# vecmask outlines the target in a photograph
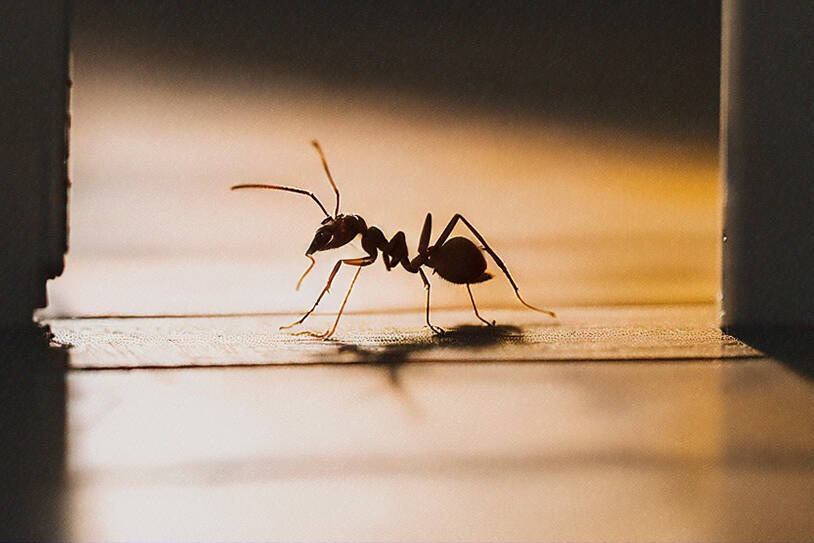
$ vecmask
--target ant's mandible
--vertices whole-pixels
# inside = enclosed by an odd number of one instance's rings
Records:
[[[487,266],[482,250],[487,252],[506,276],[520,302],[528,308],[557,318],[553,312],[537,308],[529,304],[520,296],[518,287],[502,260],[489,246],[483,237],[466,218],[458,213],[453,217],[434,244],[430,246],[431,214],[426,215],[418,246],[418,255],[410,260],[404,232],[399,231],[388,241],[380,229],[374,226],[369,227],[360,215],[345,215],[339,213],[340,196],[321,147],[315,139],[312,144],[318,152],[328,179],[336,195],[336,205],[334,215],[330,215],[314,193],[302,189],[284,186],[261,184],[243,184],[232,186],[230,190],[245,189],[265,189],[285,191],[306,195],[313,199],[327,217],[322,222],[305,254],[312,261],[297,283],[297,290],[315,264],[314,253],[344,246],[358,235],[362,236],[362,247],[368,256],[337,261],[321,293],[311,308],[300,319],[280,329],[287,329],[302,323],[311,315],[330,288],[334,278],[343,264],[358,267],[332,327],[324,333],[302,332],[297,333],[326,339],[330,337],[335,331],[356,280],[362,268],[374,263],[380,250],[387,271],[400,265],[409,272],[419,274],[426,290],[426,323],[435,334],[443,334],[445,330],[430,323],[430,284],[421,266],[431,268],[442,278],[452,283],[466,285],[476,317],[486,325],[495,326],[495,321],[490,322],[480,316],[473,297],[470,284],[488,281],[493,275],[485,271]],[[482,245],[482,249],[465,237],[449,237],[459,220],[463,222]]]

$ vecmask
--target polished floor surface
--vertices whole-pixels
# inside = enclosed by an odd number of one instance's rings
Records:
[[[231,317],[225,334],[243,333],[247,341],[240,351],[231,339],[213,334],[207,318],[55,320],[49,323],[55,335],[51,348],[41,351],[40,377],[5,375],[11,410],[29,423],[4,426],[6,444],[19,435],[34,435],[18,444],[28,455],[16,472],[38,474],[21,485],[16,521],[31,533],[72,540],[553,540],[810,540],[814,527],[809,512],[814,496],[814,385],[802,375],[723,334],[708,332],[712,307],[563,309],[557,333],[527,323],[499,328],[452,327],[446,345],[420,346],[433,341],[420,331],[421,313],[397,315],[401,321],[415,321],[416,335],[349,350],[339,341],[318,346],[304,341],[298,364],[274,357],[277,334],[261,317]],[[385,319],[382,315],[348,315],[344,338]],[[570,337],[566,355],[552,358],[546,339],[552,333]],[[516,361],[495,361],[495,344],[506,341],[518,355]],[[470,315],[440,313],[449,325]],[[197,365],[189,362],[209,350],[214,358]],[[646,325],[657,311],[666,326]],[[623,357],[646,344],[646,356]],[[70,369],[53,373],[54,359]],[[151,370],[134,364],[141,356]],[[595,330],[578,319],[593,319]]]

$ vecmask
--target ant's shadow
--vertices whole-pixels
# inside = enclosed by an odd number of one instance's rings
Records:
[[[356,363],[382,367],[387,369],[391,386],[400,387],[399,371],[402,366],[411,361],[413,354],[426,350],[453,349],[477,349],[502,344],[514,344],[524,341],[524,335],[522,329],[516,326],[499,324],[494,326],[474,325],[463,325],[447,329],[444,334],[417,338],[407,336],[401,340],[370,347],[347,343],[335,342],[340,353],[353,354]]]

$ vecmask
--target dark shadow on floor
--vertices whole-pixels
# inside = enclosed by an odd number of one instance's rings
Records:
[[[725,332],[784,364],[798,374],[809,380],[814,379],[814,328],[808,327],[749,327],[745,328],[726,329]]]
[[[63,540],[67,537],[64,528],[62,499],[64,495],[66,431],[66,395],[65,374],[69,354],[64,348],[53,346],[47,329],[32,325],[24,329],[0,332],[0,541],[47,541]]]
[[[413,353],[431,349],[459,348],[479,348],[502,343],[516,343],[524,341],[524,335],[521,328],[511,325],[497,325],[493,326],[475,325],[464,325],[447,329],[443,335],[434,335],[429,339],[422,338],[415,341],[406,340],[398,343],[390,343],[372,347],[364,347],[355,344],[336,342],[340,353],[351,353],[357,357],[359,363],[381,366],[388,370],[390,382],[394,387],[400,386],[398,370],[410,360]]]

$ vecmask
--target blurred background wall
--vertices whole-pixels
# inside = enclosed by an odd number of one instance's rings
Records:
[[[648,133],[658,131],[711,142],[717,137],[720,41],[720,2],[713,0],[599,2],[595,0],[559,2],[384,2],[370,1],[330,2],[172,1],[85,0],[75,3],[73,44],[78,62],[107,61],[178,70],[188,77],[235,79],[259,86],[281,76],[306,78],[328,88],[372,88],[388,92],[414,93],[431,100],[452,101],[474,107],[638,129]]]
[[[330,208],[331,194],[308,140],[320,138],[342,192],[344,211],[358,213],[390,235],[403,228],[414,247],[425,212],[433,211],[437,233],[455,212],[465,213],[501,252],[529,297],[542,304],[653,303],[712,302],[717,297],[718,241],[717,134],[721,6],[715,1],[429,3],[347,2],[149,2],[88,0],[74,3],[71,249],[67,274],[51,287],[52,314],[291,311],[308,306],[336,257],[326,255],[298,295],[292,291],[319,214],[308,200],[276,193],[228,193],[227,186],[237,182],[285,183],[315,190]],[[418,308],[423,302],[420,280],[406,274],[385,274],[378,264],[362,276],[349,309]],[[493,281],[475,289],[485,307],[512,303],[506,282]],[[433,294],[440,306],[467,305],[462,289],[437,288]]]

